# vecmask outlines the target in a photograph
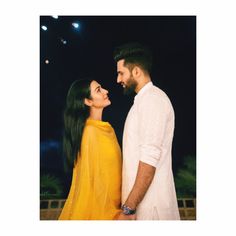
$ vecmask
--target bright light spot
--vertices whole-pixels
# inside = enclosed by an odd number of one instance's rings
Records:
[[[45,63],[48,64],[49,64],[49,60],[45,60]]]
[[[56,15],[51,16],[55,19],[58,19],[58,16]]]
[[[79,24],[74,22],[73,24],[72,22],[72,26],[77,29],[79,28]]]
[[[40,27],[45,31],[47,31],[47,26],[43,25]]]
[[[60,40],[63,44],[67,44],[67,41],[62,38]]]

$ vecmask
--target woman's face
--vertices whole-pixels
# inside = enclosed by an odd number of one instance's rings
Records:
[[[96,108],[103,108],[111,104],[111,100],[110,102],[108,95],[108,91],[105,89],[103,89],[99,83],[95,81],[92,81],[90,85],[91,97],[91,99],[89,99],[88,98],[90,106]]]

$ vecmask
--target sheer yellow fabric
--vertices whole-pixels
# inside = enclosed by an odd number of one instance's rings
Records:
[[[81,152],[78,158],[78,160],[73,170],[72,182],[69,194],[61,214],[58,220],[112,220],[119,211],[121,198],[121,151],[114,131],[110,124],[106,122],[88,119],[86,122],[83,134],[81,146]]]

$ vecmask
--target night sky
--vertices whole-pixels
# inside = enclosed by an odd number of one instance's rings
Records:
[[[122,142],[122,136],[125,119],[133,101],[133,97],[124,96],[122,87],[116,83],[116,65],[112,58],[114,48],[124,43],[135,41],[148,45],[153,54],[153,66],[151,77],[154,84],[166,92],[172,103],[175,113],[175,129],[172,152],[174,174],[182,164],[183,157],[187,155],[196,155],[196,16],[190,16],[105,16],[59,16],[57,20],[50,16],[40,16],[40,129],[40,161],[41,173],[48,172],[58,175],[62,172],[62,158],[61,147],[63,124],[63,112],[67,92],[72,82],[80,77],[91,76],[105,88],[109,90],[109,95],[112,105],[104,109],[103,116],[103,121],[109,121],[115,130],[120,146]],[[42,24],[48,27],[46,31],[41,28]],[[78,28],[72,27],[74,22],[78,23]],[[50,63],[45,63],[46,59]]]

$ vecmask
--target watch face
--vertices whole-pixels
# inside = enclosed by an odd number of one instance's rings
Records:
[[[124,214],[126,215],[130,215],[135,214],[135,210],[133,210],[128,207],[124,205],[123,204],[122,209]]]
[[[122,206],[123,213],[126,215],[129,214],[128,208],[124,205],[125,206]]]
[[[129,213],[129,211],[126,207],[125,209],[125,214],[128,215]]]

